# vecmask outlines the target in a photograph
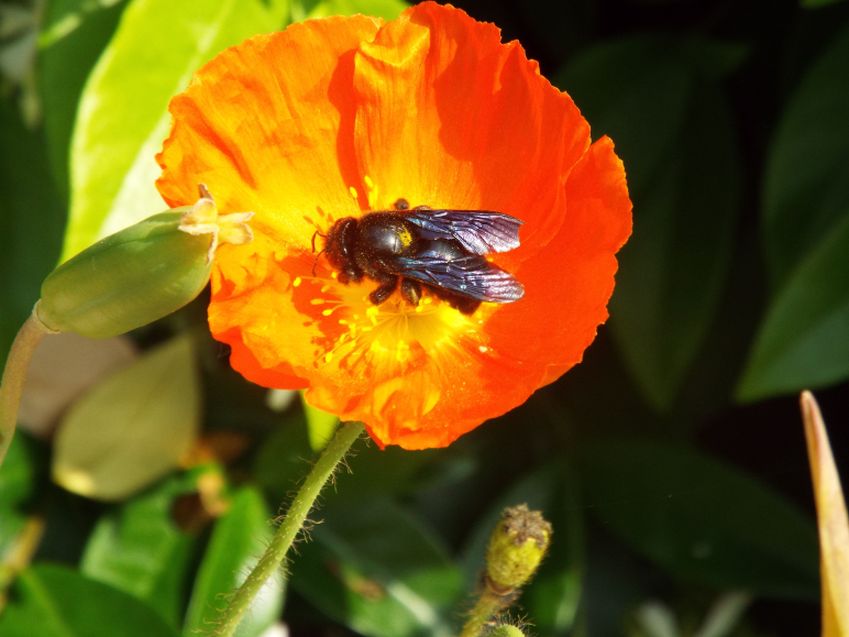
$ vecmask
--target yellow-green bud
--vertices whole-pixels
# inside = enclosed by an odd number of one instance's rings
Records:
[[[491,536],[486,555],[488,584],[496,593],[506,595],[523,586],[534,575],[548,548],[552,532],[551,526],[538,511],[530,511],[526,504],[505,509]]]
[[[492,631],[488,632],[488,637],[525,637],[524,633],[518,628],[511,625],[504,624],[496,626]]]
[[[251,233],[246,223],[251,213],[237,213],[220,217],[208,192],[202,187],[200,200],[194,205],[157,214],[103,239],[56,268],[43,282],[40,299],[34,310],[38,318],[49,330],[75,333],[94,338],[115,336],[162,318],[193,300],[207,284],[210,274],[213,253],[219,241],[220,222],[228,224],[224,232],[233,243],[250,241]]]

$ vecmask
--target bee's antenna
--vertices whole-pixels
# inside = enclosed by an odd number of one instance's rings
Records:
[[[316,275],[316,269],[319,257],[326,251],[323,248],[315,257],[312,268],[312,276],[315,277]]]
[[[316,255],[313,263],[312,270],[312,276],[315,277],[317,264],[319,257],[325,252],[326,248],[322,248]],[[313,235],[311,241],[312,252],[315,253],[316,252],[315,241],[316,236],[320,236],[326,239],[326,235],[322,233],[318,230],[316,230]]]

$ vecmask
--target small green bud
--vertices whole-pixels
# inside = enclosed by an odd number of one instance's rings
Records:
[[[486,555],[488,585],[498,594],[507,595],[520,588],[534,575],[548,548],[552,532],[551,526],[538,511],[531,511],[523,504],[505,509],[491,536]]]
[[[525,634],[518,628],[514,626],[506,624],[502,624],[495,627],[493,630],[488,633],[488,637],[525,637]]]
[[[193,300],[207,284],[210,274],[213,254],[220,240],[241,244],[252,239],[246,223],[251,213],[236,213],[219,217],[214,203],[205,188],[201,187],[201,199],[193,206],[175,209],[155,215],[103,239],[56,268],[43,282],[35,313],[47,329],[59,332],[71,332],[94,338],[115,336],[152,322],[169,314]]]

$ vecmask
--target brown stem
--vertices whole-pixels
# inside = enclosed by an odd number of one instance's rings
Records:
[[[34,350],[45,334],[50,333],[33,312],[22,326],[16,336],[8,355],[0,384],[0,466],[3,461],[14,436],[17,420],[17,416],[26,375]]]

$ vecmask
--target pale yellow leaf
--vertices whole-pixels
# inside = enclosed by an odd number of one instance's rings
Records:
[[[823,420],[818,406],[812,394],[806,391],[801,394],[801,405],[812,477],[819,529],[822,602],[822,637],[849,637],[849,521],[841,485]]]
[[[291,390],[271,389],[267,392],[266,399],[266,406],[273,411],[278,412],[283,412],[291,405],[298,395],[297,390]]]
[[[24,386],[18,417],[20,427],[37,436],[46,437],[51,433],[59,417],[69,405],[103,377],[129,365],[136,359],[137,353],[131,341],[126,336],[94,340],[72,333],[59,333],[43,339],[35,349]]]
[[[192,447],[199,425],[200,400],[199,383],[189,337],[179,337],[149,352],[129,367],[113,374],[96,386],[71,408],[60,426],[55,442],[53,473],[55,481],[70,491],[92,498],[107,500],[121,499],[153,482],[178,466],[180,458]]]
[[[308,404],[301,393],[302,403],[306,418],[308,438],[311,449],[315,452],[321,451],[325,447],[332,437],[337,427],[339,421],[337,416],[314,407]]]

